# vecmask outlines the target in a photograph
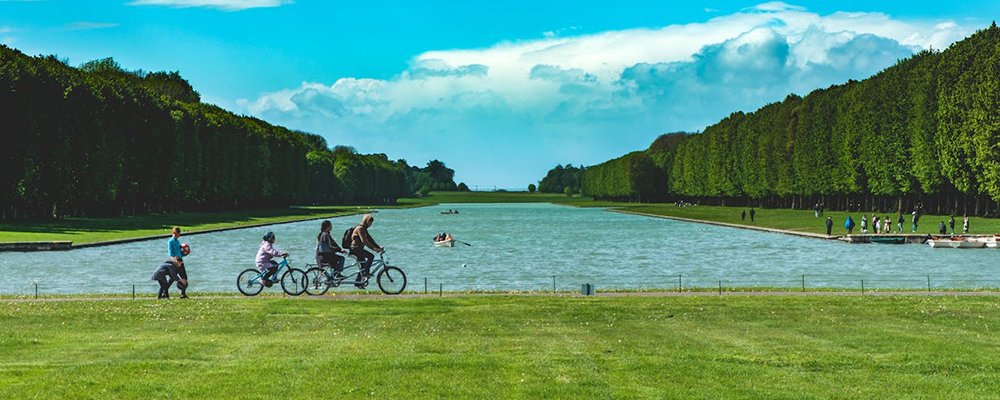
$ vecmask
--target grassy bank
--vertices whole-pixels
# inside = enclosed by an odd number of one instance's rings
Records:
[[[756,209],[755,221],[751,222],[748,214],[745,221],[741,221],[741,211],[749,211],[748,207],[726,207],[708,206],[676,207],[672,204],[648,204],[640,205],[632,204],[626,205],[622,204],[619,208],[625,211],[629,211],[710,221],[787,230],[825,234],[825,218],[830,217],[834,220],[833,235],[847,235],[844,223],[849,214],[856,222],[854,233],[860,233],[860,223],[861,213],[856,212],[826,211],[823,217],[816,218],[811,210],[770,209]],[[970,234],[991,234],[1000,232],[1000,219],[970,217]],[[938,234],[939,223],[943,221],[947,224],[949,216],[933,215],[922,215],[919,221],[917,233],[926,234]],[[892,221],[892,231],[896,232],[898,214],[878,213],[880,219],[888,215]],[[904,215],[903,233],[911,233],[912,225],[910,215]],[[962,231],[962,216],[956,216],[955,226],[958,233]],[[871,219],[871,213],[867,213],[867,217]]]
[[[74,245],[158,235],[168,235],[172,226],[181,226],[186,233],[209,230],[231,228],[332,217],[357,213],[368,209],[354,206],[333,206],[329,207],[295,207],[276,209],[261,209],[237,211],[160,214],[142,216],[107,218],[70,218],[52,221],[0,223],[0,242],[47,241],[73,240]]]
[[[999,345],[1000,307],[993,298],[903,297],[838,297],[612,298],[484,296],[480,297],[343,300],[245,299],[145,301],[0,302],[0,353],[0,398],[401,398],[927,398],[976,399],[997,398],[999,366],[993,354]]]

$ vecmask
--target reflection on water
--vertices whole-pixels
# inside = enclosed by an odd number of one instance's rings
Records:
[[[799,286],[804,274],[807,286],[857,287],[864,278],[866,287],[926,287],[928,274],[934,287],[999,287],[997,250],[942,250],[923,245],[858,245],[609,212],[546,204],[444,204],[432,207],[378,212],[371,233],[388,251],[390,262],[407,272],[410,290],[423,290],[425,279],[434,290],[443,282],[445,290],[551,290],[554,281],[560,290],[578,289],[581,283],[590,282],[599,288],[674,288],[680,279],[683,286],[715,287],[719,280],[730,286]],[[129,293],[134,283],[142,293],[155,291],[148,275],[166,258],[166,239],[61,252],[0,253],[0,295],[32,293],[36,282],[43,293]],[[294,267],[314,262],[315,241],[320,221],[310,221],[182,237],[194,250],[186,260],[194,292],[235,292],[235,278],[240,271],[251,266],[262,235],[270,230],[277,234],[276,246],[291,253]],[[432,247],[432,237],[446,231],[472,246],[457,244],[454,248]],[[332,219],[336,238],[360,219],[359,215]],[[441,215],[447,209],[459,209],[458,215]]]

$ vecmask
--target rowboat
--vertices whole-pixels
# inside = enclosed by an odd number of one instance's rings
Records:
[[[990,248],[997,248],[997,240],[998,236],[986,236],[982,237],[978,237],[971,239],[975,241],[984,243],[985,247]]]
[[[455,210],[450,210],[448,211],[441,211],[440,214],[446,215],[459,214],[459,211]]]
[[[433,246],[438,247],[454,247],[454,244],[455,240],[453,239],[448,239],[450,240],[436,241],[434,242]]]
[[[899,236],[871,236],[868,240],[872,243],[887,244],[902,244],[906,243],[905,237]]]
[[[932,238],[927,241],[932,248],[981,248],[986,246],[986,242],[970,238],[955,237],[951,238]]]

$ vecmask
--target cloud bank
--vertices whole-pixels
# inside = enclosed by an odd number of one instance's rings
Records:
[[[238,102],[241,111],[281,124],[322,134],[332,143],[350,144],[365,152],[382,152],[418,163],[431,158],[442,159],[470,184],[519,187],[538,179],[556,163],[592,164],[647,146],[658,133],[682,130],[697,131],[736,110],[750,111],[794,93],[805,94],[811,90],[852,79],[863,79],[922,49],[942,49],[973,31],[950,21],[902,21],[880,13],[843,12],[821,15],[784,3],[770,2],[698,23],[613,31],[565,37],[545,32],[541,39],[499,43],[488,48],[430,51],[413,57],[408,68],[389,80],[347,77],[330,84],[311,82]]]
[[[228,11],[236,11],[254,8],[263,8],[278,7],[285,4],[290,4],[292,0],[135,0],[128,5],[143,6],[165,6],[179,8],[202,7],[211,8],[215,8]]]

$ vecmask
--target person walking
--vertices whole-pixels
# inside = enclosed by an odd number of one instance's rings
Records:
[[[742,210],[741,215],[741,223],[745,223],[746,215],[746,210]]]
[[[826,233],[829,237],[832,233],[833,221],[831,217],[827,217],[825,224],[826,224]]]
[[[892,229],[891,219],[887,216],[886,215],[883,219],[884,223],[883,232],[885,234],[891,234],[892,231],[891,227]]]
[[[913,212],[912,213],[912,231],[910,232],[917,232],[918,226],[919,214],[917,209],[915,208]]]
[[[863,235],[864,234],[868,232],[867,227],[867,217],[863,214],[862,217],[860,224],[860,231]]]
[[[872,218],[871,219],[872,230],[874,234],[879,234],[880,226],[880,221],[878,216],[873,214]]]
[[[351,233],[350,240],[349,252],[356,257],[361,265],[361,270],[354,285],[359,288],[363,287],[370,273],[370,267],[374,259],[374,254],[365,250],[365,246],[379,253],[384,251],[374,240],[367,230],[372,226],[374,219],[370,214],[365,214],[362,218],[361,223],[355,227]]]
[[[852,234],[855,223],[852,217],[851,216],[847,216],[847,218],[845,222],[845,228],[847,229],[848,235]]]
[[[963,234],[967,234],[969,231],[969,218],[966,214],[963,219]]]
[[[903,225],[905,221],[905,218],[904,218],[902,213],[900,211],[898,218],[897,229],[900,234],[903,232]]]
[[[941,221],[939,225],[939,233],[942,235],[946,235],[947,233],[947,228],[945,224],[945,221]]]
[[[954,215],[952,215],[949,220],[948,222],[949,228],[950,226],[951,234],[954,235],[955,233],[955,222]]]
[[[749,212],[750,218],[752,223],[753,223],[755,219],[755,215],[756,213],[754,208],[752,207]]]
[[[178,272],[183,266],[183,259],[184,253],[179,238],[181,235],[181,229],[175,225],[172,230],[171,237],[168,241],[167,245],[168,251],[168,259],[161,264],[154,272],[151,279],[158,282],[160,287],[157,299],[169,299],[169,288],[174,282],[178,282],[178,286],[182,291],[181,298],[186,298],[187,279],[186,272],[182,278]]]

